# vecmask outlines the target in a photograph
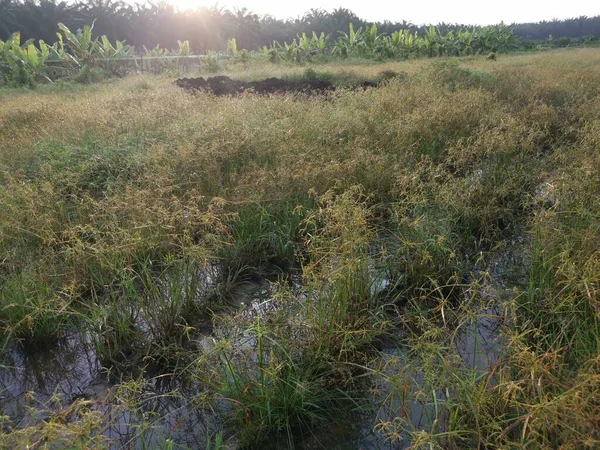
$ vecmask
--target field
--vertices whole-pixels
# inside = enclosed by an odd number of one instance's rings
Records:
[[[311,66],[251,64],[234,66],[217,74],[250,82],[271,77],[326,80],[339,87],[316,95],[243,93],[232,97],[187,92],[173,84],[177,76],[141,74],[85,86],[66,83],[0,91],[0,361],[1,449],[110,448],[496,449],[579,449],[600,447],[600,49],[575,49],[509,56],[446,58],[380,64],[358,60]],[[377,87],[353,88],[366,81],[377,82]]]

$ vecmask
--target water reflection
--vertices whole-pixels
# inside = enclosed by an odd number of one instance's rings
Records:
[[[17,420],[23,417],[26,394],[34,391],[36,401],[45,405],[50,399],[57,396],[63,404],[68,403],[79,397],[92,398],[99,398],[104,396],[107,391],[106,377],[102,375],[101,368],[89,339],[82,338],[76,334],[69,334],[53,345],[38,351],[29,351],[16,345],[4,352],[4,357],[1,363],[2,367],[0,371],[0,387],[1,391],[0,406],[5,414]]]
[[[64,410],[77,400],[87,400],[89,409],[101,412],[103,417],[102,432],[111,442],[110,449],[163,448],[166,438],[189,448],[197,448],[204,441],[207,430],[214,428],[211,417],[193,404],[194,398],[201,390],[200,386],[184,382],[177,377],[164,376],[132,381],[131,387],[127,384],[111,384],[96,355],[89,338],[83,338],[76,334],[70,334],[54,345],[35,352],[27,351],[16,346],[6,351],[0,372],[0,384],[2,391],[0,398],[2,414],[9,416],[14,424],[21,428],[34,425],[56,413]]]
[[[111,384],[97,357],[90,337],[71,333],[54,345],[36,352],[29,352],[17,346],[5,350],[0,371],[0,409],[21,427],[35,424],[49,415],[79,399],[91,400],[90,408],[102,413],[104,424],[101,432],[112,441],[111,448],[164,448],[166,439],[171,439],[180,448],[204,448],[208,435],[218,427],[216,415],[198,407],[196,400],[204,388],[198,383],[160,374],[131,382],[133,387],[127,387],[127,383]],[[297,442],[297,448],[308,450],[401,449],[411,446],[408,432],[394,441],[386,440],[383,433],[373,432],[374,427],[381,422],[403,421],[406,429],[443,433],[447,417],[441,407],[452,393],[448,391],[423,394],[419,390],[427,384],[423,374],[412,365],[408,350],[395,348],[382,351],[378,366],[382,374],[374,383],[374,405],[386,405],[367,414],[352,415],[313,430]],[[452,342],[464,367],[482,373],[488,372],[500,357],[502,345],[498,334],[502,318],[496,309],[487,309],[465,321]],[[275,298],[276,287],[264,282],[240,286],[235,303],[240,309],[236,320],[247,320],[277,312],[281,305]],[[194,338],[197,352],[209,351],[222,333],[247,352],[256,347],[255,337],[233,327],[218,326]],[[35,405],[40,413],[28,414],[26,397],[29,392],[35,392]],[[388,282],[383,278],[374,284],[375,294],[387,288]],[[287,448],[287,442],[273,442],[271,448]],[[56,404],[49,401],[55,398],[61,399]]]

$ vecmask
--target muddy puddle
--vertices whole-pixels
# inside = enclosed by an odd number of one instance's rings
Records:
[[[0,411],[11,418],[12,426],[23,427],[33,425],[81,400],[88,401],[90,408],[101,412],[106,419],[101,431],[112,443],[111,448],[163,448],[166,439],[171,439],[180,448],[204,448],[208,432],[218,427],[216,416],[197,407],[197,398],[202,392],[201,385],[164,374],[155,374],[135,380],[135,409],[122,399],[131,388],[110,376],[99,361],[91,337],[74,333],[67,335],[57,344],[35,352],[28,352],[17,346],[5,350],[0,367]],[[393,381],[410,366],[409,349],[383,349],[379,363],[382,376],[373,380],[374,403],[386,407],[374,408],[370,413],[342,418],[336,423],[312,430],[297,446],[302,449],[401,449],[410,446],[409,437],[400,442],[387,442],[382,433],[373,431],[379,423],[392,421],[397,417],[403,417],[408,427],[417,430],[431,430],[433,426],[443,430],[443,420],[436,408],[436,403],[445,401],[446,391],[422,399],[417,394],[407,396],[412,399],[388,398],[397,387]],[[281,305],[277,295],[278,284],[264,281],[241,284],[232,299],[237,312],[212,328],[197,333],[191,340],[197,352],[209,351],[220,338],[235,335],[234,342],[248,354],[256,345],[255,337],[242,329],[232,330],[232,323],[243,323],[277,312]],[[501,354],[499,330],[502,320],[499,311],[487,309],[464,322],[454,342],[465,367],[485,372],[497,361]],[[418,390],[424,375],[414,371],[408,375],[410,390]],[[375,277],[372,294],[385,290],[390,283],[384,277]],[[302,299],[300,276],[296,274],[291,283],[297,298]],[[485,296],[498,295],[488,287]],[[146,425],[150,417],[152,428]],[[236,448],[233,442],[229,448]]]
[[[49,349],[28,352],[16,347],[6,351],[0,366],[0,411],[11,418],[12,426],[22,428],[46,421],[56,414],[66,411],[78,402],[83,402],[93,411],[99,411],[105,419],[100,431],[113,443],[109,448],[160,448],[167,438],[192,448],[199,442],[203,442],[207,428],[206,417],[189,404],[200,387],[182,383],[179,379],[166,375],[135,381],[136,409],[130,409],[122,399],[131,395],[131,387],[124,387],[113,380],[103,368],[89,339],[70,333]],[[155,417],[153,429],[141,434],[141,427],[150,416]]]
[[[336,86],[330,82],[325,80],[287,80],[276,78],[269,78],[261,81],[247,82],[232,79],[226,76],[216,76],[205,79],[203,77],[195,78],[182,78],[175,81],[177,86],[190,92],[203,91],[211,93],[217,96],[230,96],[250,92],[262,95],[291,93],[294,94],[322,94],[335,90]],[[366,81],[355,87],[367,88],[377,86],[376,83]]]
[[[76,334],[66,336],[50,348],[33,352],[14,347],[8,350],[6,355],[1,362],[0,379],[0,402],[4,413],[18,420],[24,416],[27,405],[25,401],[26,395],[30,392],[35,392],[35,402],[42,404],[48,403],[51,398],[57,396],[62,403],[68,404],[79,398],[102,398],[107,394],[109,387],[101,373],[101,366],[90,343]]]
[[[502,350],[504,347],[501,338],[501,328],[504,323],[504,318],[501,312],[500,308],[490,308],[478,313],[478,315],[468,320],[465,326],[465,330],[459,333],[455,343],[457,352],[462,359],[466,367],[474,370],[480,373],[486,373],[499,361],[502,356]]]

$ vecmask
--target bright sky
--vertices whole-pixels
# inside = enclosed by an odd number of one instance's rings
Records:
[[[291,0],[221,0],[218,5],[229,9],[246,7],[251,11],[260,15],[269,14],[278,18],[294,18],[302,15],[311,8],[320,8],[329,11],[341,6],[352,11],[360,17],[370,21],[380,21],[389,20],[393,22],[405,20],[418,24],[443,22],[450,23],[479,24],[483,25],[499,23],[503,19],[506,23],[521,22],[534,22],[556,18],[563,19],[584,15],[591,16],[600,15],[600,0],[502,0],[494,2],[482,0],[421,0],[413,1],[391,0],[384,1],[380,0],[367,1],[363,0],[314,0],[295,1]],[[214,5],[216,1],[204,0],[167,0],[180,9],[203,5]]]

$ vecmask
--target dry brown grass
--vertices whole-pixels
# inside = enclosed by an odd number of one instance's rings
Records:
[[[385,69],[407,75],[379,88],[360,92],[339,90],[326,98],[289,96],[218,98],[202,93],[191,95],[175,87],[169,77],[135,76],[85,87],[58,86],[29,91],[0,91],[0,333],[33,341],[60,333],[67,326],[88,327],[80,306],[96,307],[89,296],[119,293],[118,282],[147,264],[220,260],[231,272],[303,255],[308,269],[322,271],[316,291],[335,299],[344,307],[377,303],[374,299],[361,303],[352,295],[360,278],[351,271],[381,263],[398,284],[393,303],[409,333],[403,339],[414,348],[407,379],[389,381],[397,394],[408,381],[418,385],[413,397],[448,390],[454,397],[442,405],[438,419],[449,418],[444,433],[412,429],[398,416],[380,425],[389,438],[409,435],[414,443],[451,448],[592,448],[598,446],[598,370],[600,295],[600,100],[600,50],[584,49],[499,57],[498,61],[475,58],[390,63],[314,66],[314,70],[344,77],[375,78]],[[458,364],[451,337],[466,315],[477,315],[491,306],[504,311],[505,358],[481,377]],[[494,271],[497,253],[517,245],[519,258],[493,277],[506,288],[502,296],[458,302],[456,292],[480,280],[469,272]],[[349,257],[325,245],[343,238],[350,246],[379,238],[383,230],[397,242],[383,262],[369,254]],[[356,330],[339,331],[343,324],[361,324],[367,337],[388,321],[367,325],[350,311],[325,330],[351,347]],[[262,66],[228,74],[253,80],[270,76],[299,76],[306,68]],[[296,355],[302,342],[276,335]],[[360,220],[344,215],[349,205],[360,208]],[[327,223],[339,226],[331,238]]]

